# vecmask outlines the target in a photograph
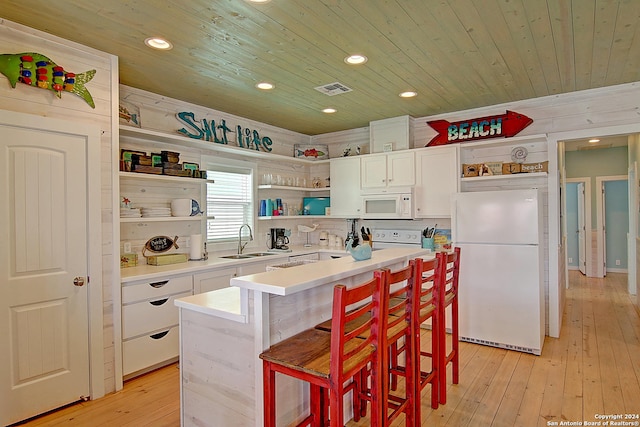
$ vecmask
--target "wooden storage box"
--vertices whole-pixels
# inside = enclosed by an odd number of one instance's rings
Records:
[[[481,165],[477,164],[464,164],[463,163],[462,168],[463,177],[475,177],[479,176]]]
[[[158,167],[139,165],[133,165],[132,168],[132,172],[144,173],[153,174],[157,174],[159,175],[163,173],[163,169],[162,167]]]
[[[164,169],[164,173],[165,175],[182,177],[192,177],[193,175],[193,171],[191,170],[171,169]]]
[[[164,161],[166,162],[163,162],[163,167],[165,171],[168,170],[178,170],[182,171],[183,170],[182,165],[178,163],[168,162]]]
[[[123,268],[129,267],[133,267],[138,265],[138,255],[135,253],[123,253],[121,256],[120,267]]]
[[[519,172],[525,173],[544,172],[548,172],[548,161],[543,161],[545,162],[531,163],[526,163],[521,165],[521,171]]]
[[[503,163],[502,168],[502,173],[503,175],[520,173],[520,166],[522,166],[518,163]]]
[[[502,167],[503,163],[501,162],[488,162],[483,165],[487,167],[487,169],[491,171],[490,175],[500,175],[504,172],[502,172]]]
[[[188,260],[188,255],[183,253],[178,254],[171,254],[153,255],[147,257],[147,264],[150,265],[157,265],[155,266],[187,262]]]
[[[168,151],[161,151],[162,159],[163,162],[167,162],[171,163],[178,164],[179,162],[180,153],[176,152]]]

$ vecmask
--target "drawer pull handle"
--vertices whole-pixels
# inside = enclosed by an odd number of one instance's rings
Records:
[[[150,335],[150,338],[157,340],[162,338],[167,335],[169,331],[168,330],[163,332],[162,332],[152,335]]]
[[[167,302],[169,298],[166,298],[164,299],[152,301],[149,301],[149,303],[155,306],[159,306],[162,305]]]
[[[159,288],[165,285],[169,282],[169,280],[165,280],[165,281],[149,283],[149,285],[155,288]]]

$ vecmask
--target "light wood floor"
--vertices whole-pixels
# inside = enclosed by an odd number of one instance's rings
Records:
[[[560,339],[546,338],[542,356],[537,356],[461,342],[461,384],[448,386],[448,403],[433,411],[429,405],[429,388],[425,389],[423,396],[423,426],[545,426],[562,421],[597,421],[596,414],[640,414],[640,317],[626,291],[626,274],[609,274],[606,279],[588,279],[575,272],[571,272],[571,287],[568,291]],[[179,426],[179,370],[175,364],[127,382],[123,390],[99,400],[77,404],[46,415],[24,424],[30,426]],[[350,422],[347,427],[367,426],[369,422],[365,419],[358,423]],[[404,426],[404,420],[394,424]]]

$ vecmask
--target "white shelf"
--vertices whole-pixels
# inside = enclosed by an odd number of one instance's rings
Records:
[[[496,180],[517,179],[521,179],[541,177],[547,177],[549,173],[545,172],[534,172],[532,173],[506,174],[502,175],[494,175],[471,177],[465,177],[461,178],[461,182],[474,182],[488,180]]]
[[[330,218],[330,216],[328,215],[292,215],[288,216],[280,215],[278,216],[259,216],[257,217],[259,221],[262,220],[288,219],[296,219],[317,218]]]
[[[124,217],[120,217],[120,223],[129,223],[152,222],[168,222],[191,221],[200,221],[205,217],[201,216],[177,217],[167,216],[169,217],[140,217],[134,218]]]
[[[190,147],[198,149],[212,151],[249,157],[260,158],[267,160],[271,160],[302,163],[303,164],[315,164],[328,163],[330,160],[310,160],[276,154],[233,146],[186,137],[179,135],[128,126],[119,126],[119,133],[121,137],[136,138],[153,143],[171,144],[173,146],[179,146]]]
[[[168,175],[154,174],[131,172],[119,172],[120,178],[131,179],[138,179],[155,180],[164,181],[181,182],[193,184],[203,184],[209,182],[214,182],[213,180],[201,179],[202,178],[180,177]]]
[[[314,188],[308,187],[298,187],[288,186],[268,185],[259,185],[257,189],[267,189],[281,190],[298,191],[319,192],[326,191],[330,191],[329,187]]]
[[[460,149],[465,150],[479,148],[486,148],[494,146],[511,146],[511,145],[515,146],[532,142],[542,141],[546,140],[547,136],[546,134],[533,134],[535,135],[517,136],[506,138],[501,138],[499,137],[482,140],[475,140],[468,142],[464,142],[460,143]]]

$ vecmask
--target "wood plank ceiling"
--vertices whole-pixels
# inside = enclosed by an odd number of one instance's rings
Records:
[[[455,111],[530,98],[640,81],[640,0],[272,0],[261,5],[242,0],[72,0],[44,2],[40,0],[2,0],[0,17],[119,56],[120,83],[310,135],[367,126],[369,121],[408,114],[417,117]],[[173,50],[163,52],[150,50],[142,42],[149,36],[162,36],[173,42]],[[313,88],[338,81],[354,91],[330,97]],[[346,65],[344,57],[356,53],[368,56],[368,63],[357,66]],[[254,88],[259,81],[273,82],[276,88],[267,92]],[[408,99],[399,98],[399,92],[413,89],[419,96]],[[338,109],[333,115],[320,112],[326,106]]]

